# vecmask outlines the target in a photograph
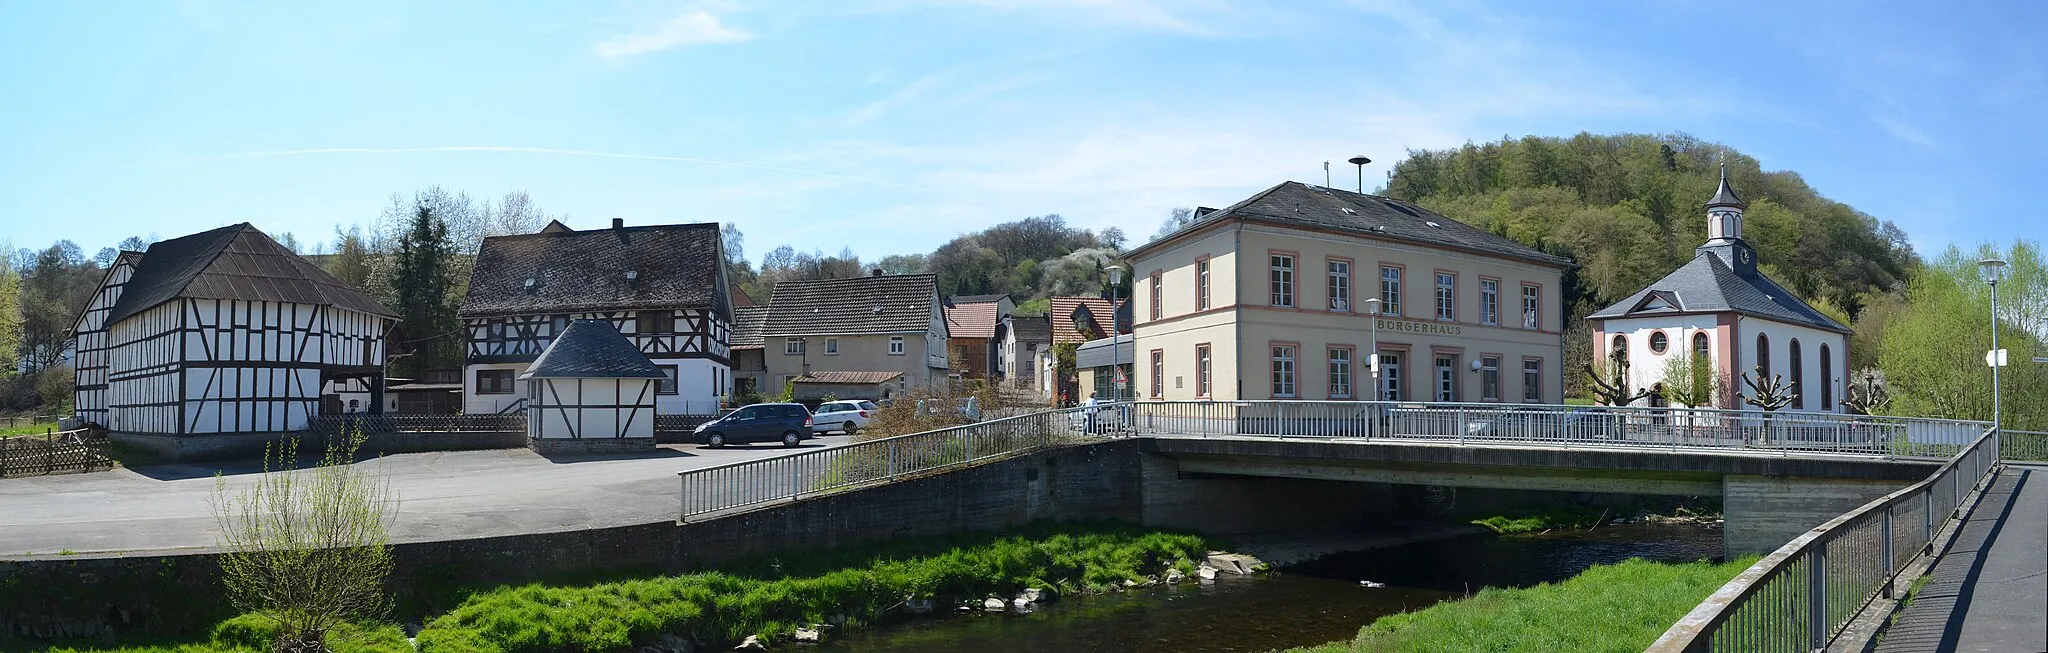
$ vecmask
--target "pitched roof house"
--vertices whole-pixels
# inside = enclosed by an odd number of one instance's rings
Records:
[[[575,231],[556,221],[538,233],[484,239],[459,313],[468,332],[464,380],[467,413],[499,412],[516,408],[524,394],[516,389],[513,376],[540,355],[574,320],[604,319],[670,377],[659,384],[657,403],[664,413],[704,413],[715,410],[719,398],[731,392],[729,349],[733,309],[724,267],[719,224],[703,223],[627,227],[616,218],[609,229]]]
[[[949,335],[948,346],[949,361],[963,378],[982,379],[1001,377],[1005,371],[1000,353],[1005,320],[1015,305],[1007,295],[954,296],[945,304],[944,311]]]
[[[341,282],[245,222],[156,243],[143,253],[122,253],[112,265],[72,328],[77,352],[77,408],[79,417],[125,435],[176,435],[301,431],[319,410],[320,394],[328,381],[370,377],[381,388],[387,334],[395,314],[355,288]],[[176,445],[158,441],[144,444],[176,457]],[[183,346],[157,346],[149,343],[179,343]]]
[[[529,447],[541,452],[603,452],[653,449],[657,391],[661,382],[667,379],[666,373],[605,320],[574,320],[518,377],[527,384],[531,401],[527,406]]]
[[[946,345],[948,331],[933,274],[858,277],[815,281],[786,281],[776,285],[761,329],[767,378],[761,392],[771,395],[780,393],[783,385],[811,372],[900,372],[906,387],[921,386],[944,380],[948,364]]]
[[[1080,343],[1108,337],[1113,319],[1120,322],[1120,333],[1130,333],[1132,323],[1127,319],[1113,317],[1116,310],[1108,299],[1099,297],[1062,296],[1050,298],[1050,311],[1048,315],[1051,324],[1052,340],[1053,344]]]

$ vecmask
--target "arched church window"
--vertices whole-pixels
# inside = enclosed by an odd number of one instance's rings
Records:
[[[1613,339],[1610,356],[1622,356],[1625,360],[1627,353],[1627,341],[1625,336],[1617,334]]]
[[[1693,340],[1693,349],[1695,354],[1699,356],[1708,356],[1710,353],[1709,340],[1704,331],[1694,333]]]
[[[1793,396],[1792,408],[1804,410],[1806,401],[1803,391],[1803,370],[1801,350],[1798,340],[1795,338],[1790,341],[1788,359],[1790,383]]]
[[[1756,372],[1759,382],[1771,375],[1769,343],[1767,335],[1759,333],[1757,337],[1755,358],[1756,362]]]
[[[1662,355],[1667,351],[1669,346],[1668,337],[1661,329],[1657,331],[1653,331],[1649,339],[1651,351],[1655,354]]]
[[[1827,344],[1823,343],[1819,348],[1819,364],[1822,377],[1822,386],[1820,390],[1820,398],[1821,404],[1818,408],[1825,411],[1833,411],[1835,406],[1832,389],[1832,375],[1831,352]]]

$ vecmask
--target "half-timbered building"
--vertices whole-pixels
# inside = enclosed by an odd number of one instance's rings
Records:
[[[505,413],[525,408],[530,399],[515,380],[574,320],[602,320],[609,324],[663,371],[666,378],[656,385],[656,402],[664,414],[700,414],[714,412],[720,397],[731,393],[730,334],[732,315],[718,223],[706,223],[628,227],[615,218],[610,229],[575,231],[557,222],[534,234],[488,238],[483,241],[459,315],[467,332],[463,398],[465,413]]]
[[[572,321],[519,376],[525,387],[527,421],[530,447],[541,452],[647,450],[655,448],[654,427],[659,387],[668,377],[664,369],[648,358],[637,345],[615,329],[609,320],[581,319]]]
[[[277,433],[302,430],[320,411],[321,392],[330,382],[364,378],[372,389],[381,387],[386,338],[395,314],[244,223],[156,243],[143,253],[125,253],[117,259],[74,325],[79,379],[76,399],[79,417],[121,435],[164,436]]]

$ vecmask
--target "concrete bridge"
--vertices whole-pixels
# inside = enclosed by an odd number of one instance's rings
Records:
[[[1490,503],[1541,492],[1719,497],[1724,505],[1726,550],[1731,554],[1766,552],[1835,516],[1925,477],[1982,430],[1976,423],[1795,413],[1767,416],[1740,411],[1350,402],[1148,402],[1034,414],[927,433],[682,473],[682,521],[702,520],[723,513],[934,474],[1021,452],[1113,439],[1135,439],[1144,455],[1131,483],[1142,490],[1143,523],[1227,533],[1353,523],[1396,507],[1392,487],[1462,488]]]

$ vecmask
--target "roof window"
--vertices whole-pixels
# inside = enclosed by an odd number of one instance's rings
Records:
[[[1440,228],[1443,226],[1441,224],[1435,221],[1426,221],[1425,224],[1432,228]]]

